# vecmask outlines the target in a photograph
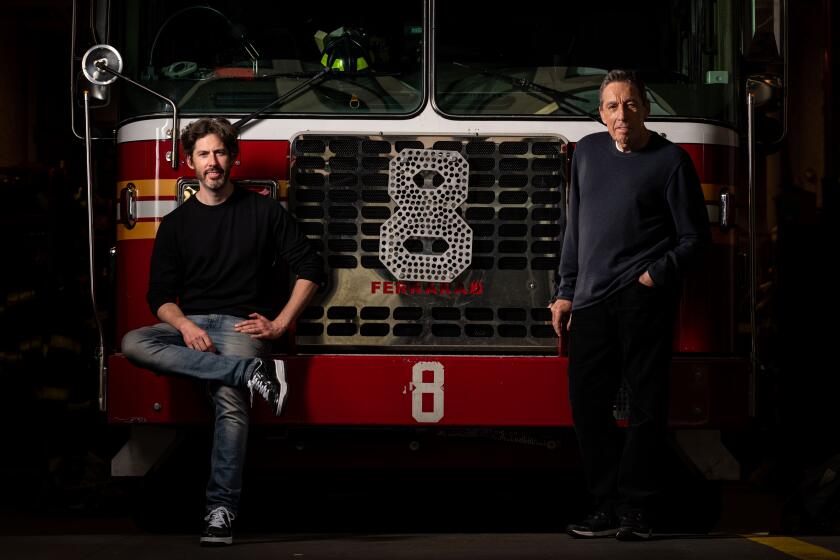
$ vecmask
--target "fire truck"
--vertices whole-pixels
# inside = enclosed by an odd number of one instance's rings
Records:
[[[785,3],[781,0],[659,0],[643,3],[618,2],[493,5],[472,0],[298,4],[294,3],[103,0],[74,4],[73,70],[74,128],[88,148],[90,194],[97,170],[96,150],[108,144],[115,154],[115,183],[106,188],[113,198],[114,240],[109,257],[95,252],[91,225],[92,291],[95,309],[113,308],[112,319],[100,325],[100,404],[110,423],[131,425],[132,435],[112,463],[113,475],[142,475],[171,442],[177,427],[210,420],[210,407],[199,383],[138,370],[121,356],[119,342],[126,331],[158,321],[145,303],[150,258],[159,221],[199,188],[179,145],[179,129],[200,116],[225,116],[240,129],[240,148],[231,177],[240,186],[282,201],[321,255],[331,280],[273,351],[286,362],[290,400],[281,419],[255,402],[253,423],[305,428],[366,426],[440,431],[474,429],[486,434],[571,427],[564,340],[554,334],[547,305],[555,288],[564,232],[570,162],[578,139],[606,129],[597,117],[599,84],[611,68],[633,68],[646,81],[651,108],[648,128],[686,149],[699,174],[713,231],[713,244],[701,266],[685,279],[675,329],[669,420],[680,444],[709,477],[737,478],[738,464],[720,443],[720,430],[741,426],[755,413],[758,364],[755,309],[761,270],[758,247],[764,237],[761,149],[784,135]],[[111,258],[113,305],[96,299],[96,261]],[[626,394],[618,392],[615,418],[626,418]],[[288,272],[278,270],[278,289],[288,284]]]

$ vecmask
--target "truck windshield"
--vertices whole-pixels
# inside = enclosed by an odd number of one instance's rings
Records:
[[[128,0],[114,4],[122,40],[121,45],[126,74],[175,101],[184,114],[247,114],[267,104],[329,65],[333,71],[296,95],[268,111],[268,115],[281,113],[310,114],[407,114],[419,109],[423,99],[423,1],[413,0],[396,5],[382,0],[372,0],[361,3],[213,1],[211,6],[184,1],[160,0]],[[166,105],[141,91],[123,88],[122,118],[169,110]]]
[[[648,87],[652,117],[707,119],[734,123],[736,115],[736,86],[735,63],[738,41],[733,4],[730,0],[652,0],[648,2],[615,1],[534,3],[514,4],[501,12],[475,0],[437,3],[434,15],[435,104],[443,113],[461,116],[522,116],[562,118],[597,113],[599,86],[606,72],[617,67],[636,70]]]

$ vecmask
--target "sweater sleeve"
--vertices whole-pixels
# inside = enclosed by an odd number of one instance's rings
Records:
[[[707,210],[699,179],[690,158],[685,155],[672,174],[666,186],[665,194],[668,207],[670,211],[677,239],[676,245],[648,267],[648,271],[657,287],[673,287],[687,268],[694,264],[709,245],[711,237]]]
[[[164,219],[160,224],[156,236],[150,266],[149,286],[147,294],[147,301],[152,312],[156,316],[159,308],[166,303],[177,303],[179,286],[182,286],[183,273],[177,249],[175,233],[171,224],[168,220]]]
[[[558,272],[559,276],[559,282],[554,295],[554,299],[562,299],[572,301],[575,291],[578,269],[578,220],[579,198],[579,182],[577,178],[578,158],[573,155],[571,170],[571,184],[562,251]]]
[[[278,211],[275,222],[275,236],[278,257],[286,261],[292,271],[299,277],[310,281],[322,287],[327,283],[322,259],[307,238],[303,235],[294,219],[279,203],[276,207]]]

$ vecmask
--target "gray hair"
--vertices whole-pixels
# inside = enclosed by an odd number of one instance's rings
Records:
[[[602,103],[602,95],[605,88],[610,84],[614,82],[627,82],[635,86],[641,97],[644,104],[649,104],[646,91],[646,87],[642,79],[632,70],[620,69],[613,69],[606,74],[600,86],[599,93],[599,108]]]

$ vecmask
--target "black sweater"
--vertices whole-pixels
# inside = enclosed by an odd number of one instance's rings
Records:
[[[321,259],[290,216],[277,201],[237,187],[227,201],[215,206],[204,205],[194,196],[163,218],[157,233],[152,256],[147,300],[154,315],[164,303],[177,303],[185,314],[224,314],[246,317],[255,311],[272,319],[279,312],[278,283],[275,264],[282,259],[297,276],[322,285],[325,279]]]
[[[637,152],[621,153],[607,131],[586,136],[578,142],[573,156],[568,216],[559,270],[560,282],[554,297],[572,300],[574,310],[591,305],[635,281],[647,269],[657,288],[676,288],[684,268],[697,258],[710,239],[708,216],[699,180],[688,153],[653,132],[646,147]]]

